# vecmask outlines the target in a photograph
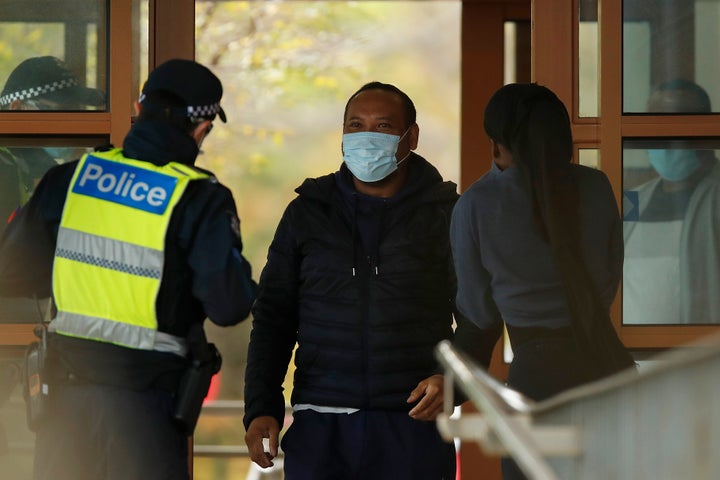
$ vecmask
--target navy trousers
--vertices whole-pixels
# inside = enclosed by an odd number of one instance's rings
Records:
[[[129,479],[188,480],[188,441],[186,436],[173,425],[171,417],[174,404],[172,393],[156,389],[137,391],[87,383],[70,383],[56,386],[50,390],[49,418],[37,429],[34,480],[125,480]]]
[[[351,414],[321,413],[309,410],[294,412],[293,422],[280,443],[285,455],[284,465],[285,480],[455,480],[455,444],[445,442],[441,437],[434,422],[415,421],[404,412],[378,411],[361,411]]]

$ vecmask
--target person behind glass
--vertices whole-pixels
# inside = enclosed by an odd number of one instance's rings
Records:
[[[100,90],[83,86],[77,77],[61,59],[51,56],[41,56],[26,59],[15,67],[7,79],[0,94],[0,110],[19,111],[54,110],[83,110],[101,108],[107,103],[105,93]],[[0,147],[0,181],[3,187],[0,191],[0,237],[16,210],[28,200],[37,182],[48,169],[57,164],[55,160],[55,151],[49,148],[27,147],[22,148]]]
[[[293,421],[282,441],[286,480],[329,478],[416,479],[455,479],[455,447],[441,439],[434,421],[443,406],[443,378],[432,351],[440,340],[452,337],[454,279],[449,242],[449,214],[458,197],[455,184],[444,181],[434,166],[413,151],[418,145],[419,132],[414,104],[404,92],[389,84],[374,82],[364,85],[348,99],[343,120],[342,152],[344,161],[336,173],[305,180],[279,222],[260,280],[258,298],[255,304],[245,380],[245,439],[252,460],[262,467],[270,467],[278,453],[278,440],[286,410],[282,384],[296,343],[294,380],[292,393]],[[269,451],[264,451],[262,439],[269,439]]]
[[[208,172],[194,166],[200,147],[217,117],[226,122],[221,103],[222,83],[209,69],[193,61],[176,59],[163,63],[150,73],[136,105],[139,115],[120,147],[87,154],[79,160],[54,167],[45,174],[31,199],[10,224],[0,247],[0,294],[21,296],[52,295],[57,310],[49,326],[49,341],[45,375],[49,384],[49,413],[37,429],[34,479],[66,479],[189,478],[187,435],[172,419],[178,383],[191,362],[192,332],[201,331],[205,317],[220,326],[233,326],[247,317],[257,289],[244,256],[233,195]]]
[[[713,150],[697,148],[697,141],[674,140],[669,143],[658,145],[666,148],[647,150],[649,161],[657,177],[635,188],[637,193],[638,213],[637,218],[626,218],[624,224],[625,248],[623,317],[626,323],[660,324],[720,323],[720,298],[716,293],[720,284],[720,254],[716,251],[720,234],[720,166]],[[709,96],[702,87],[688,80],[678,79],[659,84],[648,99],[648,113],[693,113],[708,114],[712,112]]]
[[[498,325],[504,323],[507,328],[514,356],[509,368],[507,385],[534,400],[543,400],[561,391],[593,380],[632,365],[632,360],[618,340],[609,318],[609,309],[617,291],[622,272],[623,248],[620,217],[610,183],[601,171],[571,163],[573,147],[569,118],[564,105],[551,90],[536,84],[510,84],[498,89],[485,108],[484,127],[489,138],[493,162],[490,171],[473,183],[462,195],[453,212],[450,236],[458,283],[457,306],[460,314],[497,339]],[[504,460],[502,478],[524,478],[512,461]],[[492,349],[495,341],[487,341],[476,349]],[[490,352],[469,351],[474,356],[489,358]],[[462,333],[456,332],[456,341],[463,344]]]

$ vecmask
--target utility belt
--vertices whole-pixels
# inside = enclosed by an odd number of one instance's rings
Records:
[[[212,378],[220,369],[222,362],[221,356],[214,344],[208,343],[201,324],[192,327],[188,337],[189,345],[189,365],[183,373],[172,372],[158,377],[151,387],[174,393],[175,405],[171,420],[186,434],[191,435],[195,429],[201,410],[203,401],[207,395]],[[51,366],[46,365],[48,346],[48,334],[46,326],[42,324],[34,329],[39,341],[31,343],[26,350],[23,372],[23,389],[26,406],[27,427],[32,431],[36,431],[41,422],[47,417],[48,398],[55,386],[63,385],[77,385],[96,382],[81,378],[61,366],[56,358]]]

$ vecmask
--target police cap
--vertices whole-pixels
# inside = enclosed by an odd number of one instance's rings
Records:
[[[63,105],[94,106],[103,106],[106,101],[105,93],[100,90],[81,86],[77,77],[61,59],[51,56],[29,58],[20,63],[10,74],[0,95],[0,107],[5,107],[17,100],[23,101],[37,97],[45,98]]]
[[[143,87],[139,101],[142,103],[148,93],[155,91],[162,91],[171,93],[183,100],[186,106],[185,116],[193,118],[205,118],[217,114],[223,122],[226,122],[225,111],[220,107],[220,102],[223,92],[221,81],[206,67],[194,61],[183,59],[172,59],[161,64],[152,71]]]

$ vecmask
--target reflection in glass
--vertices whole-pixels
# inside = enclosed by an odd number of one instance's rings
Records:
[[[107,85],[106,64],[106,2],[102,0],[67,0],[60,2],[51,2],[36,0],[24,0],[21,7],[8,0],[0,0],[0,39],[13,47],[0,56],[0,109],[13,111],[40,110],[74,111],[79,110],[105,110]]]
[[[671,81],[684,80],[693,81],[706,89],[713,105],[720,105],[720,71],[717,52],[720,47],[720,31],[717,27],[717,20],[720,13],[720,2],[713,0],[623,0],[623,110],[626,114],[647,112],[646,100],[654,88]],[[666,113],[704,113],[690,103],[675,105],[670,109],[655,111]]]
[[[28,201],[38,183],[47,170],[60,163],[76,159],[93,148],[88,146],[0,146],[0,236],[4,230],[6,225],[12,218],[16,210]],[[97,146],[105,142],[99,139],[93,146]],[[42,140],[35,141],[42,144]]]
[[[623,324],[691,324],[720,323],[720,297],[717,293],[720,286],[720,253],[717,248],[720,237],[720,168],[718,162],[720,140],[677,139],[655,140],[625,140],[623,147],[623,225],[625,244],[625,256],[623,282]]]

